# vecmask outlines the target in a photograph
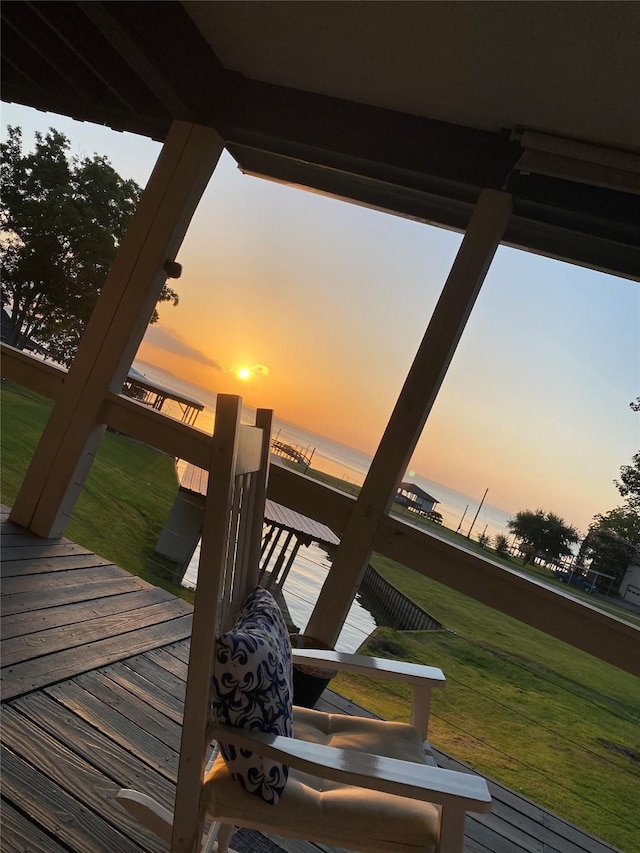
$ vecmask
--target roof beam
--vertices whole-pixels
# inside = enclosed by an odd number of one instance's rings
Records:
[[[152,92],[159,102],[163,104],[173,117],[188,121],[194,120],[190,110],[169,80],[167,75],[152,62],[144,49],[138,46],[128,29],[120,25],[110,9],[111,4],[89,0],[83,0],[77,4],[89,19],[118,53],[122,62],[127,64]],[[161,8],[155,8],[154,15],[162,14]],[[119,6],[116,2],[114,9]]]
[[[640,281],[640,197],[631,193],[544,175],[522,174],[515,168],[524,150],[509,132],[493,133],[261,83],[244,79],[233,103],[217,111],[216,123],[230,151],[245,172],[318,191],[419,220],[464,231],[483,188],[508,189],[514,197],[514,215],[503,237],[506,244]]]
[[[18,3],[7,0],[2,4],[2,98],[163,140],[174,118],[187,119],[218,130],[243,171],[300,186],[448,228],[465,230],[482,189],[508,190],[514,197],[514,213],[503,239],[506,244],[640,281],[640,196],[619,189],[582,184],[563,175],[524,174],[516,167],[525,149],[510,127],[495,133],[249,79],[225,69],[181,3],[98,2]],[[86,70],[86,77],[69,72],[76,80],[76,89],[66,86],[61,76],[69,67]],[[54,35],[25,42],[20,35],[42,32],[46,22]]]

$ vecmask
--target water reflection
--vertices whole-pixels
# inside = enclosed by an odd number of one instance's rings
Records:
[[[304,631],[331,564],[327,555],[315,542],[309,546],[300,548],[283,588],[285,600],[294,624]],[[345,652],[354,652],[367,638],[376,626],[375,618],[356,600],[352,605],[336,645],[337,650]],[[192,588],[196,585],[200,546],[198,545],[184,577],[184,585]]]

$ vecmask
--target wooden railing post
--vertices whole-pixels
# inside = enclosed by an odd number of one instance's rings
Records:
[[[387,512],[423,429],[480,289],[511,214],[512,198],[508,193],[485,189],[480,197],[449,275],[370,468],[357,501],[345,528],[342,539],[306,630],[308,634],[332,646],[336,641],[367,565],[381,517]]]
[[[93,459],[105,428],[100,419],[100,409],[108,392],[119,392],[145,331],[166,279],[165,263],[174,260],[198,203],[223,150],[223,142],[214,130],[183,122],[174,122],[136,212],[124,237],[70,369],[32,460],[11,513],[11,519],[41,536],[62,536]]]

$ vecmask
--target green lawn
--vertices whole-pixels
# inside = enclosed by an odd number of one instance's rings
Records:
[[[192,601],[194,593],[170,581],[174,566],[156,555],[153,548],[168,514],[177,490],[177,480],[173,458],[123,436],[107,432],[102,441],[96,458],[65,535],[69,538],[150,582],[168,589],[177,595]],[[1,400],[1,501],[8,506],[12,505],[51,409],[51,402],[13,383],[3,382]]]
[[[640,800],[640,681],[625,673],[377,555],[372,562],[380,572],[447,627],[440,632],[398,632],[382,628],[369,642],[369,652],[440,665],[448,677],[447,688],[434,692],[431,737],[433,744],[626,852],[638,851],[637,804]],[[168,581],[169,567],[154,556],[153,547],[176,493],[176,477],[172,458],[118,435],[107,432],[66,535],[140,576],[187,598],[193,594]],[[50,410],[50,402],[6,381],[1,390],[1,501],[11,506]],[[394,685],[391,690],[364,679],[339,677],[331,685],[352,699],[390,719],[408,719],[409,693]]]
[[[387,628],[378,630],[368,643],[367,652],[441,666],[447,677],[447,688],[433,692],[431,739],[434,745],[626,852],[637,851],[638,821],[635,816],[640,795],[640,680],[378,555],[371,561],[377,570],[447,627],[436,632],[398,632]],[[348,697],[389,719],[409,719],[409,692],[366,679],[339,677],[331,685]]]

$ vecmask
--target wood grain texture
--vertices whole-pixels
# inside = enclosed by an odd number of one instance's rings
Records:
[[[2,746],[3,795],[24,812],[29,814],[45,831],[53,834],[64,844],[83,853],[104,853],[109,849],[121,853],[140,853],[140,846],[128,838],[69,794],[27,762],[6,748]]]
[[[51,835],[46,833],[32,820],[16,810],[12,805],[3,799],[0,806],[2,817],[2,835],[0,841],[2,853],[41,853],[45,851],[49,853],[68,853],[68,848],[60,846]]]
[[[58,539],[39,539],[34,536],[31,543],[12,546],[10,543],[2,549],[2,560],[25,560],[42,559],[63,556],[90,554],[89,550],[73,543]]]
[[[80,756],[123,787],[133,787],[155,797],[167,808],[173,808],[174,785],[166,778],[155,771],[139,757],[117,743],[81,717],[43,692],[39,691],[13,701],[10,705],[33,722],[43,731],[69,746]]]
[[[132,592],[149,588],[146,582],[136,577],[123,574],[120,578],[100,580],[63,587],[47,591],[46,596],[39,590],[11,595],[3,595],[1,601],[1,614],[4,620],[5,615],[11,615],[17,613],[25,613],[57,605],[79,602],[90,602],[100,598],[115,595],[126,592]]]
[[[3,579],[3,595],[9,596],[27,592],[40,592],[44,599],[50,590],[56,590],[66,586],[74,586],[80,584],[87,584],[97,581],[122,578],[122,570],[111,563],[97,567],[73,569],[62,572],[52,572],[44,574],[18,576]]]
[[[111,615],[93,618],[75,625],[71,631],[67,625],[2,641],[2,666],[4,667],[67,649],[74,648],[98,641],[106,636],[113,637],[152,625],[167,622],[180,616],[188,615],[191,607],[179,599],[173,599],[166,602]]]
[[[67,746],[43,731],[12,708],[4,708],[3,713],[3,742],[10,745],[14,753],[37,769],[39,775],[56,784],[82,805],[102,817],[108,824],[113,824],[129,838],[147,850],[157,853],[163,853],[162,846],[154,836],[136,822],[125,812],[117,808],[115,799],[119,786]]]
[[[18,560],[3,560],[0,564],[0,575],[3,579],[11,577],[32,574],[43,574],[74,569],[112,565],[111,561],[104,559],[93,554],[74,554],[40,559]]]
[[[120,635],[91,643],[82,647],[83,653],[79,655],[77,649],[68,649],[3,668],[0,674],[3,701],[41,687],[65,680],[81,672],[89,671],[163,644],[165,642],[183,638],[190,635],[191,627],[191,616],[189,615]]]
[[[126,715],[106,704],[78,685],[75,681],[70,681],[46,688],[45,693],[85,721],[99,730],[117,744],[130,752],[170,781],[175,782],[178,757],[176,751],[168,747],[161,741],[127,718]]]
[[[4,616],[2,620],[2,641],[27,634],[36,633],[62,626],[70,626],[96,618],[125,612],[171,600],[173,596],[168,592],[159,588],[149,587],[127,593],[111,595],[101,598],[69,604],[65,604],[29,612],[22,612],[11,615]]]

